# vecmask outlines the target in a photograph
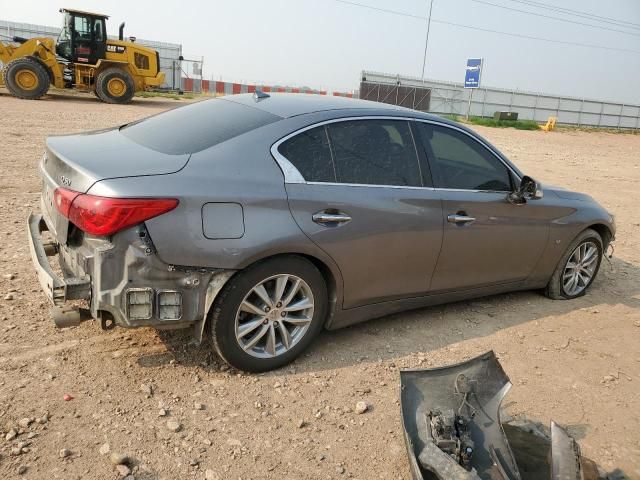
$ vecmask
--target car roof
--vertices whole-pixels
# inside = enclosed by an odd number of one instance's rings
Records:
[[[267,97],[259,98],[253,94],[239,94],[219,98],[238,103],[265,111],[283,118],[287,118],[317,112],[332,110],[368,109],[382,111],[405,112],[420,113],[403,107],[377,102],[338,96],[330,96],[314,94],[290,93],[269,93]]]

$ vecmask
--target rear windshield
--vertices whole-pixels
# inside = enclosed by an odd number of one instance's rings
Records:
[[[126,125],[120,129],[121,133],[133,141],[151,149],[167,154],[191,154],[208,148],[249,131],[281,119],[277,116],[264,111],[231,101],[219,99],[212,99],[177,108],[131,124]]]

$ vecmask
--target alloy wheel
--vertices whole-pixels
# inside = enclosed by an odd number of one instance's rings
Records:
[[[595,243],[588,241],[579,245],[572,253],[565,266],[562,278],[563,291],[566,295],[573,296],[580,294],[587,288],[592,280],[598,265],[599,251]]]
[[[312,290],[306,282],[295,275],[279,274],[270,277],[255,285],[244,298],[239,307],[235,319],[235,333],[238,344],[247,353],[258,358],[271,358],[284,354],[297,344],[307,332],[313,318],[314,310],[314,300]]]

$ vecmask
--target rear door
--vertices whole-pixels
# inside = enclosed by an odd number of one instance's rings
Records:
[[[552,216],[557,213],[542,202],[532,201],[522,205],[513,205],[506,200],[507,193],[513,189],[518,178],[500,158],[474,137],[461,130],[448,126],[417,122],[420,141],[427,155],[435,187],[442,201],[444,229],[443,245],[431,286],[434,291],[454,290],[521,281],[528,277],[536,265],[546,245]]]
[[[442,215],[440,201],[425,175],[426,161],[419,158],[409,123],[402,119],[367,119],[334,121],[288,137],[274,145],[272,151],[285,172],[287,193],[292,214],[304,233],[337,263],[343,276],[344,290],[343,308],[349,308],[387,300],[421,295],[429,291],[431,278],[439,254],[442,237]]]

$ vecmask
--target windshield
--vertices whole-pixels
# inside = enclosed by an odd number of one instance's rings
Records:
[[[65,13],[63,16],[62,28],[58,38],[56,49],[56,53],[60,56],[66,59],[71,60],[71,24],[72,18],[69,13]]]
[[[59,35],[59,41],[66,41],[70,40],[71,36],[70,34],[71,26],[71,20],[72,22],[71,16],[68,12],[63,15],[63,20],[62,27],[61,31]]]
[[[121,133],[131,140],[148,148],[167,154],[190,154],[206,149],[237,136],[281,119],[281,117],[269,113],[262,110],[227,100],[219,99],[210,99],[174,109],[125,126],[120,129]]]

